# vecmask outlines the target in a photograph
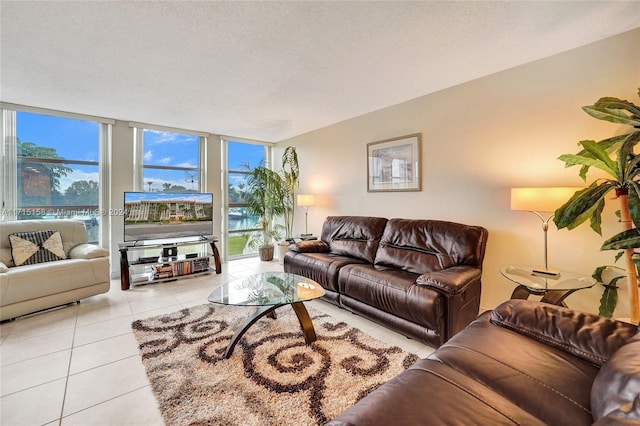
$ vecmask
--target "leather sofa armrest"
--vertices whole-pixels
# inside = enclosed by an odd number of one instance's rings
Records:
[[[108,257],[109,253],[108,250],[105,249],[96,245],[90,244],[80,244],[72,248],[69,252],[69,258],[80,259],[88,259],[104,257]]]
[[[321,240],[306,240],[308,241],[303,241],[290,245],[288,250],[300,253],[329,253],[330,249],[329,245],[325,242]]]
[[[614,425],[637,424],[640,417],[640,359],[638,355],[640,348],[640,335],[637,335],[608,359],[596,376],[591,391],[591,409],[596,426]]]
[[[0,262],[0,273],[3,273],[8,271],[8,266],[2,262]]]
[[[458,265],[452,267],[437,271],[426,273],[418,277],[416,281],[417,285],[423,285],[433,287],[450,294],[458,294],[462,292],[475,280],[479,279],[482,271],[478,268],[464,265]]]
[[[637,326],[623,322],[609,319],[593,314],[577,311],[567,308],[540,302],[524,300],[510,300],[498,306],[491,314],[491,323],[510,329],[551,346],[559,348],[571,354],[600,366],[637,333]]]

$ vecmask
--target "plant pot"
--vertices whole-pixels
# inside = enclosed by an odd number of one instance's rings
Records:
[[[284,257],[287,251],[290,244],[287,240],[283,240],[279,242],[278,247],[278,261],[281,266],[284,262]]]
[[[258,250],[261,261],[272,261],[274,256],[274,247],[273,245],[270,245],[266,246],[260,246]]]

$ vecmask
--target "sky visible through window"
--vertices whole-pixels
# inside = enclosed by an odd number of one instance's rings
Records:
[[[156,165],[180,167],[198,168],[198,157],[199,153],[198,148],[199,137],[192,135],[152,130],[146,129],[144,132],[144,165]]]
[[[58,156],[70,160],[99,161],[99,124],[94,122],[25,112],[17,112],[17,137],[23,142],[30,142],[36,145],[55,149]],[[152,130],[146,130],[144,137],[144,164],[183,167],[198,167],[198,136]],[[264,157],[264,147],[260,145],[230,142],[229,153],[229,170],[242,170],[241,164],[247,163],[254,168]],[[74,165],[71,173],[60,179],[60,188],[62,192],[72,183],[79,180],[98,181],[98,172],[91,166]],[[190,187],[185,181],[184,176],[180,175],[172,184]],[[217,138],[209,139],[210,148],[219,149]]]
[[[229,170],[238,171],[244,170],[242,166],[243,163],[248,163],[251,168],[257,166],[264,158],[264,154],[265,150],[263,145],[259,145],[242,143],[229,141],[228,156],[228,164]]]

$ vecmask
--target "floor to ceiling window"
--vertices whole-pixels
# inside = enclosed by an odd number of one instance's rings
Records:
[[[137,129],[142,135],[141,145],[142,169],[142,189],[147,192],[201,192],[201,158],[200,151],[201,137],[197,135],[171,132],[149,129]]]
[[[3,192],[3,220],[14,220],[66,218],[82,219],[85,223],[91,242],[99,242],[100,206],[100,157],[101,143],[108,131],[107,124],[89,120],[23,111],[4,109],[2,130],[3,136],[2,162]]]
[[[227,215],[226,219],[227,241],[226,253],[228,258],[255,255],[258,250],[249,248],[246,244],[251,233],[257,232],[257,217],[249,215],[245,209],[246,205],[242,198],[242,193],[245,188],[247,177],[252,168],[266,161],[269,146],[232,141],[226,141],[227,161],[226,173],[227,179]]]

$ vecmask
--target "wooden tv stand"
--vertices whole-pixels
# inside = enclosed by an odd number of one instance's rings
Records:
[[[219,275],[222,271],[220,255],[216,245],[218,238],[214,237],[208,237],[201,240],[160,243],[141,245],[126,243],[118,244],[120,255],[121,290],[128,290],[134,284],[145,284],[179,279],[209,273],[214,270]],[[202,245],[205,248],[193,253],[179,254],[177,250],[181,247]],[[214,258],[215,269],[209,265],[210,255]],[[211,248],[212,254],[208,254],[207,243]]]

